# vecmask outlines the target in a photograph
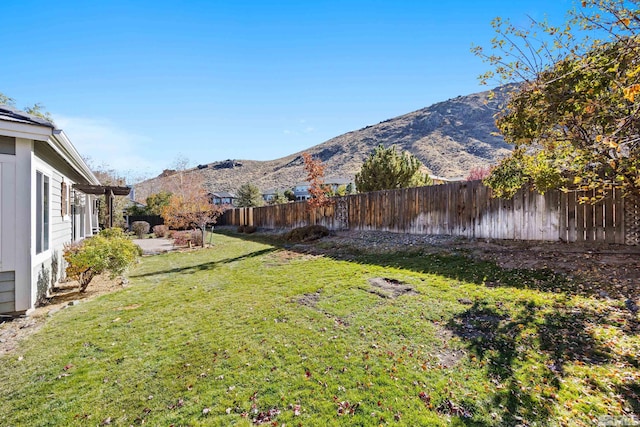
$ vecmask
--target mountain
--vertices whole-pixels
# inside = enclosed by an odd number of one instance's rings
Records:
[[[387,146],[394,144],[400,149],[408,151],[421,160],[432,175],[450,178],[464,177],[472,167],[492,165],[500,158],[510,153],[511,148],[497,133],[493,117],[505,100],[510,87],[501,87],[493,91],[495,96],[491,97],[489,91],[458,97],[339,136],[305,150],[325,164],[325,177],[353,178],[368,155],[380,144]],[[244,183],[251,182],[264,191],[271,188],[288,188],[307,179],[300,152],[279,159],[267,161],[237,160],[228,160],[216,162],[190,169],[188,173],[200,174],[211,191],[234,191]],[[166,171],[159,176],[135,185],[137,199],[143,201],[147,195],[160,191],[173,171]]]

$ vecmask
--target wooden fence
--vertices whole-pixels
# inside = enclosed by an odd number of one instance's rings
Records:
[[[288,229],[311,224],[319,224],[333,230],[377,230],[418,234],[453,235],[471,238],[582,242],[597,242],[639,245],[640,204],[638,199],[622,199],[620,191],[615,191],[607,198],[593,205],[579,204],[580,197],[591,197],[593,193],[550,191],[542,195],[533,191],[523,190],[511,199],[493,198],[490,189],[478,181],[414,188],[372,192],[336,198],[332,206],[308,211],[306,202],[300,202],[254,208],[240,208],[227,211],[218,223],[226,225],[251,225],[272,229]]]

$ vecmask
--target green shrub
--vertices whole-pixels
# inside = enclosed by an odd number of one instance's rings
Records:
[[[145,234],[149,233],[150,228],[150,224],[148,222],[144,221],[135,221],[134,223],[133,221],[131,228],[132,230],[136,235],[139,239],[143,238]]]
[[[66,269],[67,277],[78,280],[80,287],[80,292],[84,292],[93,278],[97,275],[108,272],[112,278],[125,272],[137,259],[141,253],[141,249],[125,236],[121,229],[113,228],[104,230],[97,235],[65,246],[63,256],[68,265]]]
[[[121,228],[117,227],[112,227],[114,228],[107,228],[100,231],[99,235],[108,239],[112,238],[121,237],[125,237],[127,236],[123,230]]]

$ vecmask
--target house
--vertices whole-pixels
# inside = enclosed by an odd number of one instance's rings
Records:
[[[226,192],[212,192],[211,195],[212,203],[215,205],[233,205],[236,198],[232,193]]]
[[[269,189],[262,192],[262,194],[263,199],[267,204],[275,199],[279,190],[275,189]]]
[[[90,193],[103,194],[107,191],[99,182],[63,131],[56,129],[53,124],[36,116],[30,115],[5,105],[0,105],[0,314],[15,314],[28,312],[44,299],[50,287],[64,277],[64,264],[62,254],[64,245],[91,235],[97,228],[97,198]]]
[[[342,187],[345,191],[351,186],[353,192],[355,192],[355,185],[353,179],[337,177],[328,177],[324,179],[325,185],[329,187],[334,194],[338,194],[339,189]]]
[[[351,179],[345,178],[329,177],[324,179],[324,185],[330,189],[333,194],[337,194],[340,187],[347,189],[350,184],[352,189],[355,189],[355,185]],[[300,183],[296,183],[294,187],[293,186],[293,191],[297,201],[302,201],[307,200],[311,198],[311,194],[309,192],[310,184],[307,182],[302,182]],[[352,190],[354,192],[356,191]]]
[[[291,188],[287,189],[281,189],[273,188],[271,189],[265,190],[262,194],[263,200],[268,204],[270,204],[274,202],[276,198],[277,198],[279,194],[281,197],[286,195],[287,193],[292,191],[292,189]],[[289,199],[286,200],[289,201]]]
[[[295,200],[298,201],[303,201],[307,200],[311,198],[311,196],[309,192],[310,184],[307,182],[303,182],[299,183],[296,183],[293,188],[293,192],[295,196]]]

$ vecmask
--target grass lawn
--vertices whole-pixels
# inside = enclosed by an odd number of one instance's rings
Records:
[[[147,425],[248,425],[327,426],[336,425],[481,426],[506,425],[593,425],[608,415],[624,421],[640,413],[639,320],[621,302],[572,295],[571,284],[549,272],[502,271],[493,264],[473,262],[463,257],[401,253],[373,256],[359,253],[350,261],[307,255],[231,236],[217,235],[212,249],[147,257],[129,275],[130,285],[125,289],[64,310],[52,317],[41,331],[24,341],[18,350],[0,359],[0,426]]]

